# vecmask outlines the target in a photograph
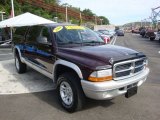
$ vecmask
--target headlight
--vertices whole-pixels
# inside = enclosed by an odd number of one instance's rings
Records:
[[[112,80],[113,76],[112,78],[112,69],[109,69],[105,70],[95,71],[92,73],[91,74],[88,79],[89,80],[93,82],[99,82]]]

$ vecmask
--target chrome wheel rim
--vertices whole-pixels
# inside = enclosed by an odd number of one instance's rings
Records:
[[[19,71],[19,61],[17,57],[15,59],[16,67]]]
[[[67,105],[71,105],[73,101],[73,92],[71,88],[71,87],[67,82],[63,81],[60,85],[60,96],[63,102]]]

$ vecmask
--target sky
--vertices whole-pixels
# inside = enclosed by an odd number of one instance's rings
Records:
[[[84,8],[89,8],[94,13],[99,16],[104,16],[108,18],[111,24],[120,25],[122,25],[126,23],[140,21],[145,19],[151,16],[151,8],[154,8],[160,6],[160,0],[61,0],[61,3],[67,3],[75,7],[78,7],[82,10],[86,9]]]

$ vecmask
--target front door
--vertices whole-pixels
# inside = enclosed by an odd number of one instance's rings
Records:
[[[38,42],[37,49],[37,56],[36,61],[42,66],[43,66],[44,69],[49,72],[52,73],[53,69],[53,65],[55,61],[55,56],[53,54],[52,39],[49,28],[44,26],[45,27],[42,27],[39,37],[37,41]]]

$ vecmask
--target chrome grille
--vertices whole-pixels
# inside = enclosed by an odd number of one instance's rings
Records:
[[[119,80],[123,78],[132,76],[136,74],[137,74],[143,70],[145,66],[145,62],[146,58],[139,58],[141,59],[136,59],[122,62],[116,63],[113,68],[113,72],[114,78],[115,80]]]
[[[116,71],[120,71],[124,69],[125,71],[125,69],[129,69],[130,68],[132,64],[130,63],[126,64],[124,64],[120,65],[115,68]]]

